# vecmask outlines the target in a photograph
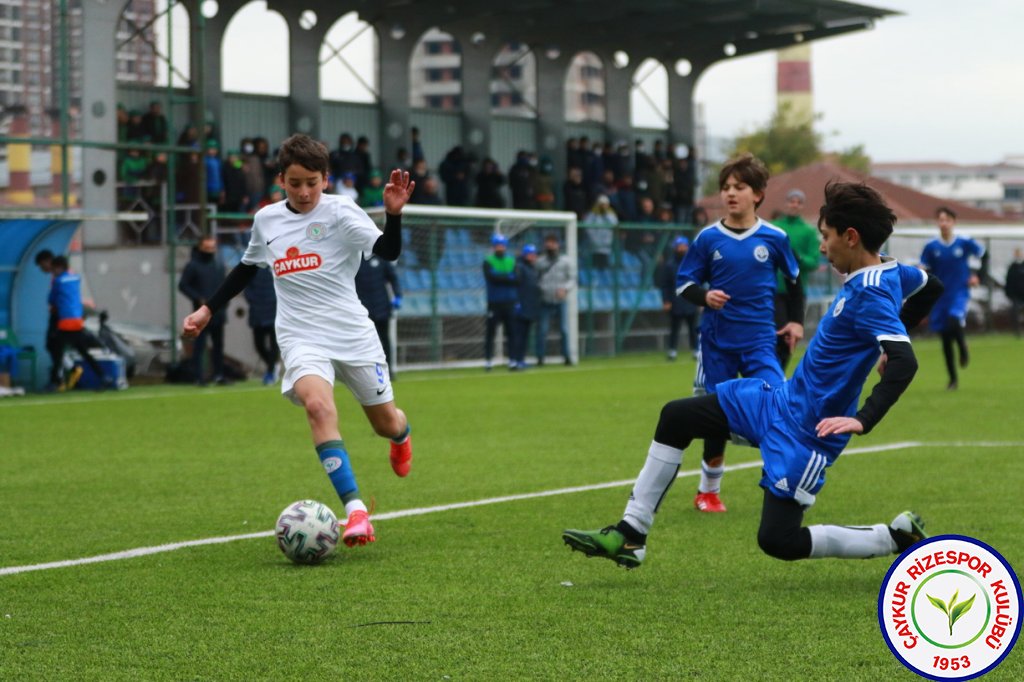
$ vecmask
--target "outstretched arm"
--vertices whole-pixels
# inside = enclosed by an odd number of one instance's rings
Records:
[[[926,274],[927,279],[924,286],[922,287],[905,301],[900,312],[900,320],[908,330],[917,326],[929,313],[935,303],[944,291],[944,285],[934,274]]]
[[[387,260],[392,261],[396,260],[401,252],[401,214],[415,187],[415,182],[410,180],[409,172],[395,169],[391,174],[388,184],[384,188],[383,196],[386,213],[384,232],[376,241],[372,249],[373,253]]]
[[[235,296],[243,290],[256,275],[259,266],[239,263],[229,274],[225,280],[206,304],[202,305],[194,312],[186,317],[183,322],[182,333],[183,338],[194,338],[200,334],[215,313],[225,306]]]
[[[895,403],[910,384],[919,366],[909,341],[887,341],[880,342],[886,358],[881,380],[875,386],[863,406],[854,417],[832,417],[821,420],[817,426],[817,436],[824,437],[835,434],[849,433],[866,434],[878,423]]]

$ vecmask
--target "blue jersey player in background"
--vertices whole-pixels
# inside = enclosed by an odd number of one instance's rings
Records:
[[[917,364],[906,329],[926,315],[942,292],[942,282],[922,271],[878,254],[891,232],[896,217],[875,190],[861,184],[835,183],[827,186],[818,224],[822,240],[821,251],[845,279],[790,381],[774,387],[758,379],[738,379],[719,385],[717,393],[669,402],[664,406],[645,463],[634,486],[621,521],[598,531],[565,530],[562,539],[574,550],[610,559],[627,568],[636,568],[644,560],[646,541],[654,516],[681,466],[683,452],[694,438],[724,438],[733,433],[760,447],[763,463],[763,504],[757,544],[770,556],[786,560],[829,557],[866,558],[901,552],[925,537],[922,520],[912,512],[902,512],[891,523],[868,526],[803,525],[804,511],[814,503],[825,482],[825,472],[836,460],[853,434],[867,434],[896,402],[916,374]],[[881,378],[858,410],[861,387],[877,361]]]
[[[769,173],[766,167],[749,153],[726,162],[719,174],[720,193],[727,212],[726,218],[700,231],[680,266],[676,282],[677,294],[696,305],[705,307],[700,330],[700,342],[694,386],[695,395],[714,393],[720,383],[742,376],[761,379],[772,385],[782,384],[784,375],[776,350],[777,336],[783,336],[791,349],[803,335],[804,293],[799,281],[799,268],[786,232],[758,218],[755,211],[763,201]],[[694,504],[698,510],[706,512],[726,512],[719,495],[724,468],[725,439],[705,439],[701,478]],[[787,286],[786,305],[787,324],[777,332],[775,325],[775,294],[778,270],[782,273]]]
[[[958,386],[958,377],[953,348],[955,343],[959,351],[959,367],[967,367],[969,356],[964,331],[970,298],[970,287],[979,284],[979,275],[972,272],[968,260],[973,257],[981,260],[981,273],[985,272],[987,256],[984,247],[973,239],[954,234],[956,215],[949,207],[941,207],[935,212],[941,237],[931,241],[925,245],[920,258],[921,264],[943,282],[945,291],[932,310],[929,320],[930,329],[941,334],[943,352],[949,377],[948,390],[955,390]]]

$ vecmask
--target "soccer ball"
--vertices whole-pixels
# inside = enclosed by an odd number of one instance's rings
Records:
[[[337,517],[329,507],[315,500],[302,500],[289,505],[278,517],[275,530],[278,545],[284,554],[295,563],[304,564],[317,564],[334,552],[340,539]]]

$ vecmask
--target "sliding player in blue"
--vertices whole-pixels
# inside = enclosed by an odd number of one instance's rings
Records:
[[[827,186],[818,224],[822,239],[821,251],[845,279],[790,381],[774,387],[758,379],[739,379],[720,384],[717,393],[669,402],[664,406],[645,463],[634,486],[621,521],[602,530],[563,530],[563,541],[576,551],[610,559],[627,568],[636,568],[644,559],[647,539],[657,511],[681,465],[683,452],[695,438],[725,438],[734,433],[760,448],[763,461],[763,505],[757,544],[770,556],[786,560],[829,557],[866,558],[898,553],[926,537],[921,519],[912,512],[902,512],[890,523],[867,526],[803,525],[803,516],[824,486],[826,469],[834,464],[853,434],[867,434],[883,417],[909,385],[918,367],[906,329],[923,319],[943,291],[937,278],[878,254],[897,218],[875,190],[861,184],[835,183]],[[859,393],[869,373],[878,359],[881,378],[858,410]]]
[[[941,236],[926,244],[921,255],[921,264],[943,282],[945,291],[932,310],[929,320],[930,329],[941,334],[943,351],[949,378],[948,390],[958,389],[957,364],[954,360],[954,342],[959,352],[959,366],[964,369],[970,360],[964,330],[970,299],[970,288],[977,285],[987,269],[987,255],[983,246],[973,239],[955,234],[956,213],[948,207],[941,207],[935,212]],[[971,256],[981,260],[981,270],[977,273],[971,271],[969,263]]]
[[[725,163],[719,174],[720,195],[726,210],[726,217],[702,230],[695,239],[679,268],[676,281],[676,293],[695,305],[704,307],[693,395],[714,394],[721,383],[739,377],[760,379],[774,386],[782,383],[785,377],[776,352],[777,338],[783,338],[791,350],[803,336],[804,294],[799,279],[799,267],[786,232],[758,218],[756,210],[764,200],[769,174],[764,164],[748,153]],[[701,477],[693,504],[700,512],[726,512],[719,495],[724,468],[725,439],[705,439]],[[781,273],[787,288],[785,317],[788,321],[781,330],[776,330],[775,298],[777,272]]]

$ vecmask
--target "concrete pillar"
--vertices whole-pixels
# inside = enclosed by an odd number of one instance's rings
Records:
[[[389,22],[379,22],[375,25],[379,38],[379,72],[380,97],[379,102],[381,139],[380,144],[381,159],[378,164],[385,173],[396,166],[397,153],[400,147],[406,147],[411,155],[409,124],[410,59],[417,40],[428,27],[405,24],[398,30],[393,30],[397,27]]]
[[[116,30],[124,3],[83,2],[82,7],[82,44],[88,46],[81,54],[82,82],[86,84],[82,97],[82,138],[91,141],[115,143],[117,139],[117,126],[115,118],[116,88]],[[82,152],[82,203],[92,211],[113,214],[116,208],[116,154],[113,150],[84,148]],[[112,221],[90,221],[83,227],[83,243],[85,247],[113,247],[117,245],[117,224]]]
[[[633,139],[630,108],[632,83],[635,67],[631,64],[624,68],[617,68],[612,55],[602,55],[602,59],[605,65],[606,89],[606,135],[616,145],[621,142],[627,143],[632,150]]]
[[[571,56],[567,53],[559,54],[553,59],[542,51],[536,53],[537,75],[537,106],[538,110],[537,129],[538,138],[536,147],[539,155],[549,156],[553,161],[556,198],[556,207],[562,207],[561,186],[566,177],[566,157],[565,142],[567,137],[565,117],[565,79]]]
[[[454,35],[462,47],[462,92],[463,146],[468,154],[482,160],[487,157],[491,157],[491,95],[490,91],[493,61],[499,47],[486,41],[474,45],[472,33],[463,33]],[[501,170],[507,172],[507,166]]]
[[[320,120],[320,66],[319,59],[320,49],[327,31],[338,17],[329,18],[321,12],[317,12],[318,20],[316,25],[307,30],[300,25],[299,19],[306,6],[293,4],[279,9],[288,23],[290,39],[289,44],[289,129],[294,132],[306,134],[318,139],[321,137]]]
[[[35,197],[30,178],[31,170],[31,144],[8,142],[7,147],[7,155],[9,171],[9,181],[7,193],[7,202],[16,205],[31,205],[35,203]],[[29,137],[29,123],[27,109],[21,105],[16,105],[8,108],[8,112],[12,115],[9,131],[10,137]]]

